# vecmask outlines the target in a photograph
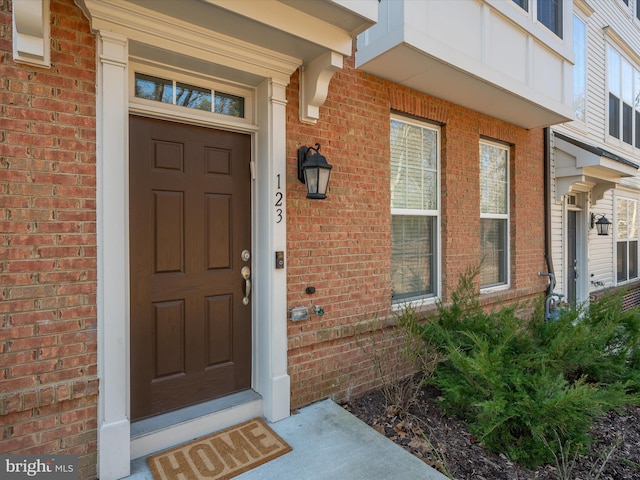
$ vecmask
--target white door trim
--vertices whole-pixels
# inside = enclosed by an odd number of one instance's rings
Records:
[[[569,276],[566,254],[568,251],[568,211],[576,211],[576,256],[578,277],[576,279],[576,306],[579,307],[588,300],[589,274],[587,251],[588,226],[587,219],[588,210],[587,206],[588,195],[585,193],[578,192],[571,194],[576,197],[576,205],[568,205],[566,195],[563,202],[565,210],[563,232],[563,250],[562,275],[563,279],[562,292],[566,294],[569,290],[568,286]]]
[[[98,304],[98,374],[100,381],[98,432],[98,467],[101,480],[118,479],[129,475],[131,452],[129,409],[129,326],[128,138],[129,97],[128,93],[129,41],[128,36],[108,30],[97,30],[98,53],[97,130],[97,160]],[[257,88],[257,131],[254,156],[255,168],[253,223],[255,272],[254,311],[254,388],[263,398],[263,415],[273,422],[289,416],[290,405],[290,380],[287,370],[286,297],[286,268],[275,270],[274,251],[286,251],[286,88],[293,63],[288,59],[275,65],[271,76],[266,76]],[[274,203],[278,192],[282,194],[282,212],[277,212]],[[283,75],[284,68],[289,69],[289,76]],[[168,27],[164,25],[159,31],[166,31]]]
[[[100,382],[98,402],[98,469],[101,477],[114,479],[129,475],[129,468],[122,459],[129,460],[130,451],[129,392],[129,333],[128,214],[128,137],[127,133],[128,113],[126,108],[128,43],[126,38],[103,32],[98,41],[98,72],[96,152],[97,199],[98,277],[97,311],[98,349],[98,374]]]

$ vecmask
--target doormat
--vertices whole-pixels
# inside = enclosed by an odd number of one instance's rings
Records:
[[[292,450],[290,446],[285,442],[258,417],[243,423],[148,457],[147,461],[155,480],[226,480],[267,462]]]

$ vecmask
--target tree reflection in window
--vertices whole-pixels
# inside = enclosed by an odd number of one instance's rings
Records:
[[[173,102],[173,82],[169,80],[142,74],[136,73],[135,80],[135,97],[172,104]]]
[[[244,118],[244,98],[220,92],[215,92],[215,99],[214,112],[220,114]]]
[[[144,74],[135,73],[134,91],[137,98],[171,104],[192,109],[196,109],[239,118],[245,118],[245,98],[243,97],[221,92],[184,83]]]
[[[212,97],[210,89],[205,89],[182,83],[176,83],[176,105],[200,110],[211,111],[211,99]]]

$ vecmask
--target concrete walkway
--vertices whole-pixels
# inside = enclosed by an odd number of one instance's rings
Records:
[[[267,463],[233,478],[239,480],[404,480],[444,480],[448,477],[438,472],[385,437],[330,400],[325,400],[301,409],[298,413],[288,418],[270,425],[294,450]],[[132,475],[128,478],[136,480],[153,480],[145,459],[137,459],[132,464]]]

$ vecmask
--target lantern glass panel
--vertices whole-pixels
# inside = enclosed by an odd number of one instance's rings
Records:
[[[318,167],[308,167],[304,169],[305,181],[307,188],[307,192],[311,194],[318,193]]]
[[[609,234],[609,228],[611,224],[605,217],[601,217],[597,222],[596,220],[596,227],[598,235],[605,236]]]
[[[319,193],[324,194],[326,194],[327,189],[329,180],[330,173],[330,169],[321,168],[323,169],[319,169],[318,174],[318,185]]]

